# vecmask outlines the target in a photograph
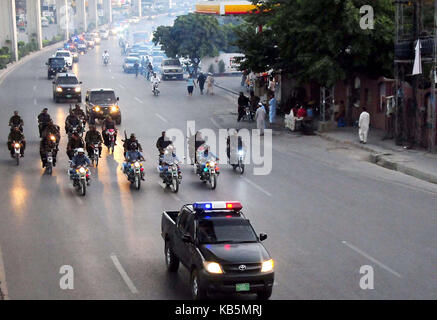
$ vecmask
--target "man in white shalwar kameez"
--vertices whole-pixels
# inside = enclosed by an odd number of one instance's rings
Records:
[[[260,135],[264,135],[265,124],[266,118],[266,112],[265,108],[262,103],[259,103],[259,106],[256,112],[255,117],[257,124],[257,129],[260,129]]]
[[[363,107],[363,110],[361,114],[360,115],[358,123],[359,129],[359,135],[360,143],[364,143],[364,145],[367,141],[368,131],[369,130],[370,116],[365,107]]]

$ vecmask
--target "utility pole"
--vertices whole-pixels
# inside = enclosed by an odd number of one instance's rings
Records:
[[[433,45],[434,45],[433,54],[433,60],[431,76],[431,115],[432,122],[431,127],[431,140],[429,144],[429,149],[431,152],[435,152],[436,130],[436,124],[437,126],[436,117],[436,96],[435,91],[436,79],[436,68],[437,46],[437,0],[434,0],[434,35],[433,33],[434,38]]]

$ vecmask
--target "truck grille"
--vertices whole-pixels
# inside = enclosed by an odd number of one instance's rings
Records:
[[[261,270],[261,264],[259,263],[251,263],[247,264],[234,264],[224,265],[222,266],[226,274],[227,273],[237,273],[242,274],[259,273]],[[244,265],[246,269],[240,270],[240,266],[241,266]]]

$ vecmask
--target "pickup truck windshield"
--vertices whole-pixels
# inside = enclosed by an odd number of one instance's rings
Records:
[[[65,60],[62,58],[51,58],[53,59],[49,59],[49,65],[53,67],[63,67],[65,64]]]
[[[115,93],[112,91],[104,91],[100,92],[91,92],[90,96],[90,100],[91,102],[96,104],[111,103],[116,103],[117,99],[116,101]]]
[[[172,60],[165,60],[163,63],[164,66],[180,66],[180,64],[179,60],[175,59],[170,59]]]
[[[73,85],[78,84],[78,82],[77,78],[73,77],[59,77],[57,82],[59,83],[57,84],[68,84]]]
[[[70,57],[70,53],[68,52],[57,52],[56,55],[58,57]]]
[[[199,221],[198,230],[198,235],[200,243],[213,244],[217,243],[248,242],[256,242],[257,238],[256,235],[247,220],[239,219],[228,218],[224,219],[203,219]]]

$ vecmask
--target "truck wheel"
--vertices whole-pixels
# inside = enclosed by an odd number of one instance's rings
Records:
[[[206,291],[200,286],[198,271],[195,269],[194,269],[191,274],[191,279],[190,284],[193,300],[205,300],[207,297]]]
[[[265,290],[257,293],[257,299],[260,300],[268,300],[270,297],[272,293],[272,288],[269,288]]]
[[[170,246],[169,241],[166,241],[165,244],[165,258],[168,272],[175,272],[178,270],[179,264],[179,260],[174,253]]]

